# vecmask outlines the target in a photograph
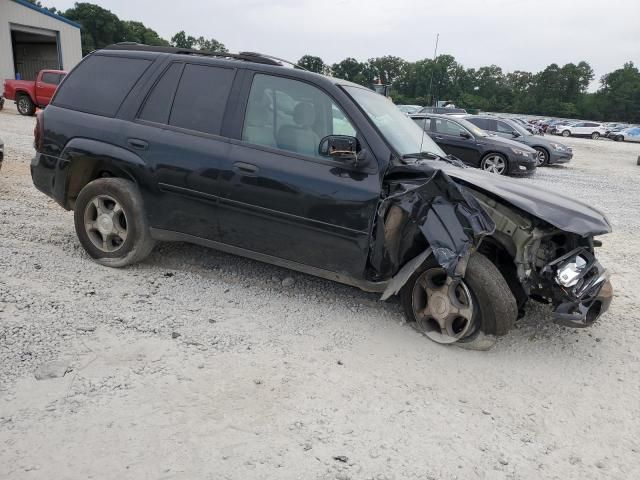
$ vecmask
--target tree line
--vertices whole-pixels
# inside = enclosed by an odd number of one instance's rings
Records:
[[[586,60],[561,66],[554,63],[537,73],[522,71],[504,73],[500,66],[493,65],[476,68],[466,68],[450,55],[441,55],[436,58],[409,62],[395,56],[376,57],[363,61],[350,57],[333,64],[326,64],[319,56],[305,55],[296,63],[310,71],[327,74],[369,87],[378,82],[391,85],[391,95],[394,102],[400,104],[433,105],[436,100],[447,100],[467,109],[606,121],[620,121],[640,123],[640,70],[631,62],[625,63],[623,67],[604,75],[596,92],[588,92],[589,83],[595,78],[593,70]],[[82,25],[81,37],[83,54],[114,43],[130,41],[151,45],[172,46],[210,51],[227,52],[226,46],[214,38],[194,37],[183,31],[178,32],[169,40],[161,38],[158,33],[138,21],[120,20],[115,14],[95,4],[79,2],[66,11],[59,11],[52,7],[44,7]],[[39,0],[28,0],[41,7]]]

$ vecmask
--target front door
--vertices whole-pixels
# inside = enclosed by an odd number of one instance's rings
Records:
[[[362,277],[367,260],[370,234],[380,195],[380,182],[375,159],[370,156],[367,166],[355,166],[318,154],[319,141],[328,134],[357,135],[362,147],[364,142],[338,104],[326,92],[302,81],[267,74],[254,74],[247,99],[241,134],[233,144],[229,154],[233,169],[228,199],[220,204],[230,211],[222,228],[222,241],[234,246],[353,277]]]
[[[434,140],[445,152],[454,156],[466,163],[473,166],[478,166],[480,161],[480,156],[479,149],[473,136],[468,130],[452,120],[441,118],[431,118],[431,131],[430,135]]]

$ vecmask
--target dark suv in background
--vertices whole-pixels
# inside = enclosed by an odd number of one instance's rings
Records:
[[[486,116],[478,115],[465,117],[466,120],[484,130],[495,135],[522,143],[532,148],[536,151],[537,162],[538,167],[550,164],[556,164],[569,162],[573,158],[573,153],[571,148],[559,142],[537,135],[533,135],[518,123],[508,118],[499,118],[492,116]]]
[[[610,224],[600,212],[572,199],[457,165],[419,127],[386,98],[362,86],[282,65],[271,57],[251,53],[217,54],[165,47],[119,44],[90,54],[63,80],[50,105],[37,116],[35,135],[36,155],[30,168],[34,184],[66,209],[73,209],[77,237],[88,255],[100,264],[118,268],[145,259],[157,241],[192,242],[378,292],[385,298],[398,294],[408,320],[430,339],[440,343],[473,342],[484,334],[505,335],[530,298],[553,304],[556,320],[575,326],[591,325],[607,308],[612,295],[606,272],[594,258],[594,236],[610,232]]]
[[[536,151],[523,144],[491,135],[471,123],[464,118],[433,114],[413,114],[409,116],[447,153],[461,160],[467,165],[478,168],[491,173],[502,175],[518,175],[534,173],[537,165]]]

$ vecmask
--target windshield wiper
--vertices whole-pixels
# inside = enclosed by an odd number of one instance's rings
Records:
[[[462,161],[451,155],[448,155],[444,157],[429,151],[423,151],[419,152],[406,154],[401,157],[403,160],[411,158],[420,159],[440,160],[453,165],[460,167],[467,167]]]

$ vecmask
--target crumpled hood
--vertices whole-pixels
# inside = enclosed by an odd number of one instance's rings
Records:
[[[611,226],[605,215],[592,207],[573,198],[520,181],[492,174],[471,168],[463,168],[447,165],[441,168],[457,182],[498,197],[526,212],[562,230],[585,237],[599,235],[612,232]]]

